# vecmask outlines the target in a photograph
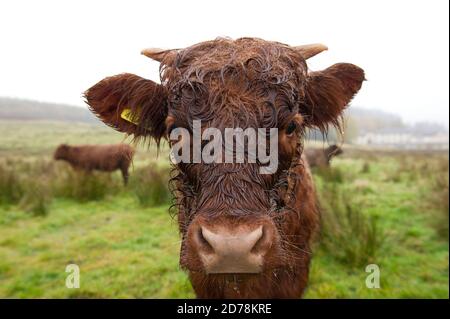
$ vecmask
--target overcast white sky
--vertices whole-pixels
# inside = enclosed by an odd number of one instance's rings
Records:
[[[82,105],[81,92],[106,76],[124,72],[130,72],[159,81],[158,64],[140,55],[140,50],[146,47],[178,48],[222,36],[232,37],[253,36],[294,45],[318,42],[326,44],[330,50],[309,60],[310,68],[317,70],[338,62],[351,62],[364,68],[368,79],[352,105],[380,109],[399,114],[408,122],[423,121],[435,121],[448,126],[449,104],[449,0],[337,1],[280,1],[230,1],[79,1],[41,1],[1,0],[0,5],[0,95]]]

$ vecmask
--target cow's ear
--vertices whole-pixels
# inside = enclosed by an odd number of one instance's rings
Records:
[[[327,131],[328,125],[339,126],[339,120],[343,111],[361,87],[362,83],[365,79],[364,72],[362,69],[355,65],[347,63],[338,63],[322,71],[312,72],[308,74],[305,90],[305,99],[300,107],[300,111],[304,118],[304,122],[307,126],[319,128],[322,131]]]
[[[165,120],[167,116],[167,91],[165,87],[150,80],[145,79],[133,74],[129,74],[125,73],[110,77],[105,78],[87,90],[84,94],[86,101],[91,111],[99,117],[103,122],[119,131],[132,135],[137,138],[144,137],[153,137],[158,143],[165,133]]]

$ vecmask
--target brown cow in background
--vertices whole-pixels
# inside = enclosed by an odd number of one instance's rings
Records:
[[[143,54],[161,63],[161,84],[132,74],[125,73],[106,78],[85,92],[86,100],[93,112],[108,125],[122,132],[159,141],[177,128],[192,128],[194,120],[201,120],[202,128],[215,128],[223,131],[227,128],[242,129],[273,128],[278,130],[278,165],[275,173],[265,175],[260,173],[260,163],[208,163],[204,161],[175,164],[178,173],[172,180],[177,201],[179,229],[182,237],[180,259],[182,268],[187,270],[196,295],[201,298],[293,298],[301,296],[307,284],[311,252],[311,241],[319,227],[319,214],[313,181],[303,153],[303,142],[306,128],[318,128],[325,132],[329,124],[337,126],[344,109],[361,87],[365,71],[351,63],[339,63],[320,71],[309,71],[306,60],[327,48],[322,44],[294,46],[252,38],[243,38],[236,40],[220,39],[200,43],[184,49],[169,50],[147,49]],[[193,149],[190,139],[184,137],[179,139]]]
[[[336,145],[332,145],[325,149],[309,149],[305,150],[305,154],[310,167],[329,167],[332,158],[339,155],[343,153],[343,149]]]
[[[134,154],[134,149],[130,146],[126,144],[100,145],[86,145],[70,146],[66,144],[61,144],[56,150],[54,154],[54,159],[67,161],[73,168],[90,172],[94,170],[109,172],[120,170],[122,174],[125,186],[128,183],[128,170]]]

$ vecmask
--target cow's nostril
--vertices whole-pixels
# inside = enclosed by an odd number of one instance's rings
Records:
[[[197,241],[202,249],[203,249],[209,252],[213,252],[214,250],[213,246],[212,246],[204,236],[203,233],[203,229],[201,226],[196,233]]]
[[[267,251],[270,247],[271,245],[271,241],[270,237],[271,237],[267,229],[263,225],[262,229],[262,233],[260,237],[251,250],[252,253],[263,253]]]

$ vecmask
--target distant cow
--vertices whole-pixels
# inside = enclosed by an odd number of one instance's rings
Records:
[[[117,170],[121,170],[125,186],[128,183],[128,170],[134,154],[134,150],[131,146],[124,144],[102,145],[88,145],[70,146],[66,144],[61,144],[56,150],[54,154],[54,159],[67,161],[73,168],[89,172],[96,170],[107,172],[111,172]]]
[[[309,149],[305,150],[306,157],[310,167],[326,167],[330,166],[330,162],[332,158],[339,155],[343,153],[343,149],[336,145],[332,145],[325,149]]]

